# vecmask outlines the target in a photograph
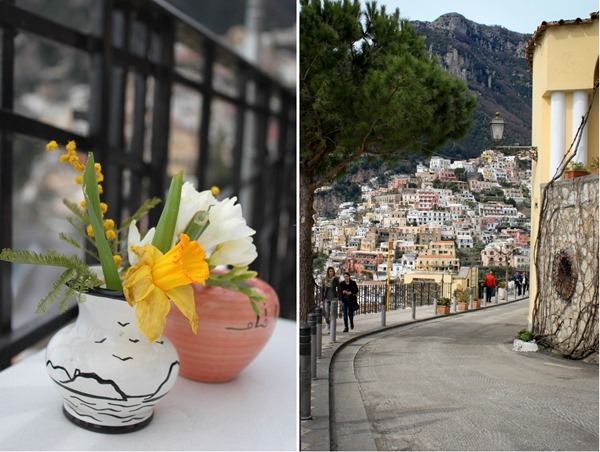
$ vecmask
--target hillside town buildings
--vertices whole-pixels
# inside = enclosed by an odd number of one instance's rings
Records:
[[[391,279],[403,279],[409,275],[444,274],[458,275],[462,267],[458,253],[476,249],[479,267],[504,266],[507,262],[512,267],[524,270],[529,268],[530,220],[519,207],[529,202],[530,178],[529,161],[521,162],[513,156],[506,156],[499,152],[487,150],[479,158],[453,162],[448,159],[433,156],[429,162],[420,162],[414,174],[399,174],[388,176],[386,186],[378,186],[376,178],[361,186],[362,202],[346,202],[339,204],[335,218],[316,218],[312,239],[314,250],[327,256],[326,266],[334,266],[338,274],[348,270],[360,280],[386,280],[389,272]]]

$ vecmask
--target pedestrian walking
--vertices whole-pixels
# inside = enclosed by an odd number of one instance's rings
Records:
[[[485,277],[484,281],[484,285],[486,289],[486,303],[490,303],[494,294],[494,289],[495,289],[497,285],[495,277],[493,276],[493,272],[490,270],[489,274]]]
[[[344,281],[340,282],[340,286],[342,301],[342,310],[345,329],[342,332],[348,332],[348,324],[350,324],[350,328],[354,329],[354,307],[357,303],[358,286],[355,281],[351,279],[349,272],[344,272]]]
[[[526,272],[523,272],[522,277],[522,294],[525,295],[525,292],[529,293],[529,279],[527,276]]]
[[[522,290],[522,278],[520,272],[517,271],[513,276],[512,279],[514,283],[516,290],[518,296],[521,296]]]
[[[328,267],[326,274],[323,278],[321,290],[321,305],[322,303],[326,323],[325,332],[329,334],[330,328],[330,320],[331,302],[340,299],[340,283],[339,278],[336,276],[334,267]]]

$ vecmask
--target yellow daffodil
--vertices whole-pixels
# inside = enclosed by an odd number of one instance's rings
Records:
[[[136,308],[137,326],[150,342],[155,342],[161,336],[165,326],[167,315],[170,309],[171,299],[182,313],[187,318],[194,333],[197,331],[198,317],[195,308],[194,295],[190,283],[204,284],[209,275],[209,267],[205,260],[205,253],[196,241],[191,241],[187,235],[181,234],[179,243],[164,255],[157,248],[150,244],[140,247],[131,246],[132,250],[139,258],[138,262],[127,270],[124,276],[123,290],[128,303]]]

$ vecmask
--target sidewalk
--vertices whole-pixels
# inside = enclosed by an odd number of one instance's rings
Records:
[[[399,326],[432,319],[440,316],[435,315],[433,305],[416,307],[415,320],[412,319],[412,309],[406,309],[386,312],[385,327],[381,322],[381,313],[354,316],[354,329],[346,333],[341,333],[344,327],[342,318],[337,320],[336,343],[330,342],[330,336],[324,332],[324,321],[323,325],[322,348],[322,356],[317,361],[317,379],[311,381],[311,420],[301,420],[300,431],[300,450],[307,451],[330,451],[331,438],[330,425],[330,369],[334,360],[345,347],[361,339],[378,332],[395,328]],[[354,443],[355,450],[375,450],[369,435],[357,435],[356,438],[364,438],[365,444]],[[481,308],[474,310],[488,309],[529,298],[527,297],[515,299],[511,298],[507,301],[494,302],[484,305],[483,300]],[[450,315],[469,315],[470,311],[451,311]]]

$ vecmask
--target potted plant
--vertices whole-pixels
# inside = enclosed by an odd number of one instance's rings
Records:
[[[456,289],[455,294],[455,295],[457,302],[457,310],[462,311],[464,311],[468,310],[469,301],[470,295],[468,290],[466,289]]]
[[[442,297],[437,300],[437,307],[436,311],[438,315],[442,315],[449,314],[450,312],[450,308],[451,302],[450,298]]]
[[[476,297],[472,299],[472,309],[477,309],[481,307],[481,302],[479,298]]]
[[[519,351],[523,352],[534,351],[538,351],[538,347],[534,338],[533,333],[526,329],[522,329],[515,335],[513,345],[513,351]]]
[[[564,175],[565,180],[579,177],[588,175],[589,171],[583,163],[579,162],[575,162],[571,161],[565,170]]]
[[[594,174],[599,174],[599,168],[600,166],[598,157],[596,157],[591,164],[590,164],[588,169]]]

